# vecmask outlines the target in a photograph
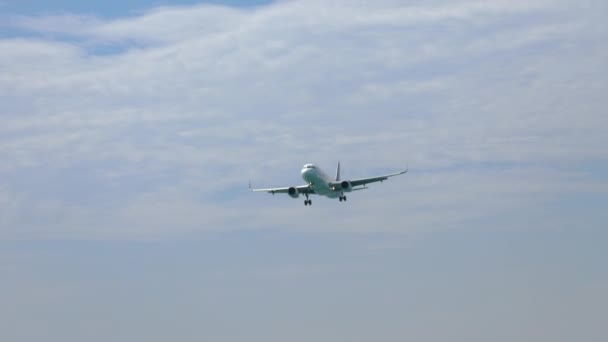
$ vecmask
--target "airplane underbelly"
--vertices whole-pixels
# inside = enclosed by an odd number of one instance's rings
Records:
[[[307,174],[303,175],[304,180],[308,183],[313,185],[313,188],[316,194],[333,198],[335,198],[339,195],[329,187],[329,182],[319,175],[314,173]]]
[[[336,192],[334,191],[325,184],[321,184],[313,187],[315,192],[317,194],[329,197],[336,197]]]

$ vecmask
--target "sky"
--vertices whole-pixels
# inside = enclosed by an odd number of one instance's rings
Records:
[[[601,0],[481,1],[464,0],[404,1],[109,1],[105,2],[0,0],[0,274],[0,340],[13,341],[201,341],[342,341],[574,341],[602,341],[608,338],[607,210],[608,196],[608,121],[606,117],[608,81],[608,5]],[[344,179],[391,173],[408,166],[409,173],[349,195],[347,203],[313,196],[313,205],[304,207],[302,198],[248,192],[249,180],[257,187],[301,185],[299,172],[303,164],[313,162],[331,174],[340,160]]]

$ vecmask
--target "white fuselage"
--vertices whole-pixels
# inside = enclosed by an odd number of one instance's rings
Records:
[[[301,175],[304,180],[307,184],[311,185],[315,193],[319,195],[325,196],[331,198],[336,198],[340,195],[339,191],[334,190],[331,185],[334,180],[328,176],[321,170],[315,166],[307,163],[301,171]]]

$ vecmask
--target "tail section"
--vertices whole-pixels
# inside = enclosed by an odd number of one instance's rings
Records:
[[[340,174],[340,163],[339,161],[337,165],[336,176],[336,181],[340,181],[341,180],[340,177],[341,179]]]

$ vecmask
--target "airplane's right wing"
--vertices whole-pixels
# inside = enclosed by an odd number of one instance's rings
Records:
[[[291,195],[290,191],[296,191],[299,193],[304,194],[306,193],[311,194],[315,194],[314,190],[308,185],[304,185],[292,187],[269,188],[263,189],[252,189],[250,183],[250,187],[249,190],[255,192],[265,192],[273,194],[278,193],[284,193],[289,194]],[[294,189],[295,190],[290,190],[290,189]]]

